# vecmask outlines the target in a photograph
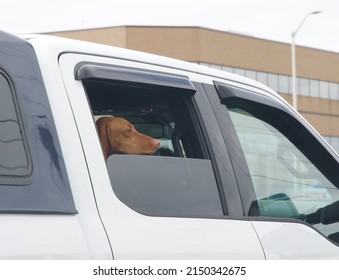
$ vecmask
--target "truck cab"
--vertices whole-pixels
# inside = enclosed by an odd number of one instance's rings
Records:
[[[185,62],[149,54],[80,41],[41,35],[16,36],[0,31],[0,202],[0,258],[5,259],[339,259],[339,158],[334,151],[315,130],[274,91],[259,83],[240,76]],[[104,159],[95,120],[106,115],[127,119],[139,131],[160,141],[160,147],[156,155],[137,155],[117,154]]]

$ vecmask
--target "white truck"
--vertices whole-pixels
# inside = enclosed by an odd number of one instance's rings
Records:
[[[119,48],[49,36],[38,35],[16,36],[0,31],[0,259],[270,259],[339,259],[339,157],[314,129],[275,92],[261,84],[246,78],[194,64]],[[161,144],[157,155],[112,155],[105,161],[94,120],[103,115],[119,116],[127,119],[140,131],[159,140]]]

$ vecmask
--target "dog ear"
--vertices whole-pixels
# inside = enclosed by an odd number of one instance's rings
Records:
[[[107,156],[107,158],[111,155],[116,152],[113,148],[114,146],[114,144],[112,142],[113,138],[114,140],[114,135],[111,135],[111,134],[114,130],[111,129],[111,126],[113,126],[115,121],[115,119],[114,117],[110,117],[108,121],[105,124],[105,128],[104,126],[106,136],[107,152],[106,158]]]
[[[102,148],[104,155],[105,159],[107,159],[112,153],[112,145],[110,139],[109,130],[110,132],[110,124],[113,120],[113,117],[109,116],[103,116],[99,118],[97,118],[96,123]]]

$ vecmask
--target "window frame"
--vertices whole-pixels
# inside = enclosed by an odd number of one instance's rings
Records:
[[[88,62],[82,62],[77,64],[74,71],[76,80],[81,80],[85,90],[87,93],[86,84],[85,86],[86,80],[106,81],[114,81],[120,84],[132,84],[150,87],[170,88],[181,91],[183,93],[172,93],[179,95],[188,95],[192,96],[188,105],[188,99],[184,98],[186,109],[192,125],[199,143],[203,157],[202,159],[208,159],[211,163],[213,172],[222,210],[222,214],[219,218],[228,215],[227,204],[226,206],[222,185],[220,181],[220,177],[211,144],[210,144],[202,118],[195,97],[197,84],[193,84],[187,76],[170,74],[154,71],[113,65]],[[90,108],[92,107],[87,97]],[[194,217],[186,217],[190,219]],[[114,191],[113,183],[112,185]]]

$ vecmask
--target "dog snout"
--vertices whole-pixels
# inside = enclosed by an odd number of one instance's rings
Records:
[[[156,139],[153,139],[153,144],[158,148],[160,145],[160,141]]]

